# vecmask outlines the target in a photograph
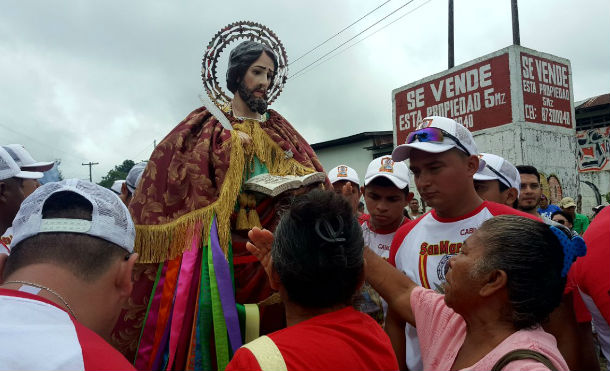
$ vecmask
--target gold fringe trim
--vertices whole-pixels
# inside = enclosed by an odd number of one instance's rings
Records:
[[[293,158],[286,158],[286,152],[260,127],[259,123],[253,120],[247,120],[242,123],[235,124],[234,128],[247,134],[252,138],[251,154],[256,155],[260,162],[265,164],[270,174],[282,176],[289,175],[296,175],[300,176],[312,173],[314,169],[304,166]]]
[[[139,254],[139,263],[158,263],[174,259],[190,248],[195,226],[200,225],[202,233],[202,242],[206,244],[209,237],[209,226],[215,214],[217,218],[217,224],[220,243],[226,257],[231,235],[230,218],[241,190],[246,162],[251,165],[254,155],[267,166],[269,173],[275,175],[304,175],[314,172],[314,169],[306,167],[294,159],[287,157],[284,151],[260,126],[256,121],[248,120],[234,125],[235,130],[231,134],[231,144],[230,163],[217,200],[206,207],[188,213],[168,223],[157,225],[136,225],[135,251]],[[252,146],[245,150],[237,131],[246,132],[252,139]]]

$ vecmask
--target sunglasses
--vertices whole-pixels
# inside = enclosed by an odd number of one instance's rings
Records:
[[[553,220],[553,221],[562,225],[565,225],[566,221],[561,219],[557,220]]]
[[[429,127],[412,132],[408,135],[405,143],[410,144],[416,141],[423,142],[442,143],[445,137],[450,139],[462,150],[467,154],[472,155],[461,142],[454,136],[439,128]]]
[[[487,168],[500,178],[500,179],[504,181],[502,182],[510,188],[513,187],[509,184],[511,184],[506,177],[492,167],[488,164],[486,164],[486,168]]]

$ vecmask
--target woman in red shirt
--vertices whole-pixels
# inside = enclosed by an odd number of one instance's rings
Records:
[[[274,236],[269,231],[256,228],[249,232],[249,238],[257,244],[248,243],[247,247],[261,262],[269,275],[272,287],[280,292],[286,311],[287,328],[259,338],[245,345],[236,352],[226,370],[397,370],[398,366],[389,338],[378,324],[367,315],[352,309],[351,298],[364,282],[363,237],[351,206],[343,197],[332,192],[316,190],[295,199],[289,210],[282,217]]]

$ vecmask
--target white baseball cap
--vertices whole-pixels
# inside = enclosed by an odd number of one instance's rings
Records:
[[[329,181],[333,184],[338,181],[347,180],[357,184],[358,185],[360,184],[358,175],[356,171],[352,168],[346,165],[339,165],[328,172]]]
[[[125,183],[125,180],[115,180],[113,184],[110,188],[113,191],[117,194],[120,195],[122,190],[122,184]]]
[[[489,180],[497,180],[499,181],[508,187],[517,189],[519,195],[520,193],[520,184],[521,186],[520,174],[514,165],[502,157],[488,153],[481,153],[482,160],[485,160],[485,166],[482,170],[480,169],[473,177],[474,180],[486,181]]]
[[[22,171],[17,163],[13,159],[11,156],[4,148],[0,147],[0,180],[3,180],[15,177],[25,179],[39,179],[43,177],[43,174],[40,172]]]
[[[415,131],[409,134],[407,138],[407,143],[399,145],[393,150],[392,157],[393,161],[403,161],[409,158],[412,149],[417,149],[425,152],[434,153],[440,153],[445,152],[453,148],[459,149],[469,155],[477,155],[478,151],[473,137],[470,131],[453,119],[439,116],[430,116],[425,118],[418,125]],[[439,129],[442,136],[442,142],[432,140],[434,135],[433,131],[426,133],[428,128],[434,128]],[[480,160],[479,169],[485,168],[484,162]]]
[[[47,183],[38,188],[22,202],[21,206],[13,222],[13,238],[11,244],[14,247],[27,238],[43,233],[52,232],[64,232],[85,234],[106,240],[121,247],[130,253],[134,251],[135,231],[134,224],[127,208],[116,194],[108,189],[90,182],[77,179],[69,179],[58,182]],[[92,204],[92,215],[91,220],[58,218],[43,219],[42,212],[45,203],[51,195],[64,191],[73,192],[87,199]]]
[[[392,157],[388,156],[383,156],[377,158],[370,162],[367,169],[364,182],[365,186],[366,186],[377,177],[384,177],[392,181],[392,182],[398,189],[403,189],[409,186],[409,171],[406,165],[402,162],[396,162],[392,160]]]
[[[142,177],[144,171],[147,165],[147,162],[141,162],[134,165],[129,172],[126,178],[125,183],[127,187],[132,194],[134,193]]]
[[[54,162],[40,162],[33,159],[33,158],[23,145],[19,144],[10,144],[2,146],[11,156],[21,169],[32,171],[43,172],[50,170],[54,166]]]

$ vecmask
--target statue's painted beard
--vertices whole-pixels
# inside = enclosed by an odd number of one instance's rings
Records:
[[[267,110],[268,103],[267,102],[267,97],[266,95],[260,98],[255,97],[253,93],[256,89],[249,90],[245,85],[244,81],[240,81],[238,89],[238,92],[251,111],[256,112],[260,114],[264,114]]]

